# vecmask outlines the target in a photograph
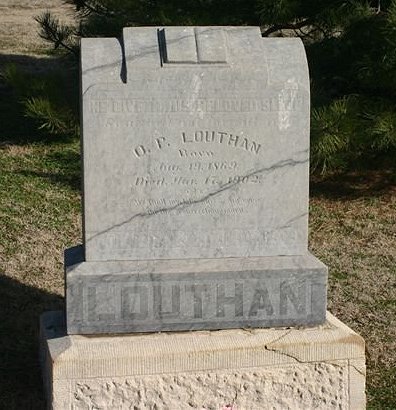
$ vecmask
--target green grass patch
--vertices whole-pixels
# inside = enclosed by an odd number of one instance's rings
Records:
[[[382,365],[380,369],[372,372],[370,368],[368,375],[370,382],[367,387],[370,400],[367,407],[368,410],[391,410],[395,409],[396,399],[396,368],[386,368]]]
[[[0,148],[0,345],[0,408],[9,409],[41,409],[45,408],[38,354],[38,342],[39,316],[43,311],[63,308],[63,288],[62,255],[64,249],[81,241],[79,215],[81,211],[80,202],[80,162],[78,141],[67,143],[4,144]]]

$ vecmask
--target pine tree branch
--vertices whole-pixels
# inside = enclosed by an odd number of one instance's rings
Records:
[[[277,31],[284,30],[282,29],[298,30],[302,28],[311,24],[312,24],[310,20],[306,19],[299,22],[295,23],[276,24],[276,25],[270,27],[262,33],[262,37],[266,37],[273,33]]]
[[[96,1],[78,0],[65,0],[66,2],[75,6],[78,13],[79,12],[83,14],[83,15],[87,16],[91,14],[96,14],[104,16],[108,15],[110,12],[110,10],[101,4]]]
[[[60,25],[58,19],[54,19],[49,12],[46,12],[40,16],[36,16],[35,19],[41,26],[41,31],[39,34],[40,37],[49,42],[53,43],[55,48],[57,48],[60,46],[67,50],[76,56],[79,54],[71,45],[67,44],[66,40],[71,36],[72,32],[71,28],[67,26]]]

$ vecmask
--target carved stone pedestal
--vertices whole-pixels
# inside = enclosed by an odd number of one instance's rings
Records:
[[[364,342],[362,338],[329,313],[325,324],[312,328],[241,329],[105,336],[66,335],[63,314],[59,312],[47,312],[41,318],[41,343],[43,367],[49,407],[53,409],[173,409],[236,409],[240,410],[265,409],[363,409],[365,405],[365,361]]]

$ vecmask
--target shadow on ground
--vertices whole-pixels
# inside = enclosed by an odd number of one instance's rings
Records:
[[[31,410],[41,410],[45,408],[40,365],[39,364],[39,317],[42,312],[50,310],[57,310],[63,308],[63,298],[59,296],[22,284],[15,280],[0,274],[0,387],[0,408],[10,410],[18,409]]]
[[[323,178],[312,176],[310,183],[310,197],[323,198],[337,200],[351,200],[361,198],[370,198],[377,197],[389,194],[396,193],[396,171],[392,169],[380,169],[378,170],[373,170],[355,171]]]
[[[39,129],[40,124],[35,120],[26,116],[22,102],[30,97],[45,96],[49,95],[54,102],[63,101],[73,108],[73,113],[78,111],[78,79],[76,75],[76,62],[71,59],[62,56],[44,57],[35,56],[0,54],[0,144],[42,142],[51,142],[62,137],[64,141],[65,135],[57,136]],[[5,74],[10,67],[14,67],[18,74],[14,76],[11,84],[5,78]],[[34,79],[44,79],[40,83]],[[56,85],[50,87],[51,82]],[[62,103],[61,108],[64,108]]]
[[[46,180],[55,185],[66,187],[77,191],[81,191],[81,172],[80,153],[72,150],[64,150],[49,153],[45,155],[45,160],[50,161],[56,164],[56,167],[51,171],[36,171],[28,168],[17,171],[18,174],[31,178],[37,178]]]

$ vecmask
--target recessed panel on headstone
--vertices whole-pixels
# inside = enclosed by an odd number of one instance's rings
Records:
[[[261,39],[257,28],[174,28],[139,28],[135,44],[132,28],[124,31],[125,45],[124,82],[100,82],[89,87],[83,95],[84,203],[85,256],[87,261],[248,257],[305,254],[307,249],[309,125],[309,81],[304,51],[301,43],[295,39]]]

